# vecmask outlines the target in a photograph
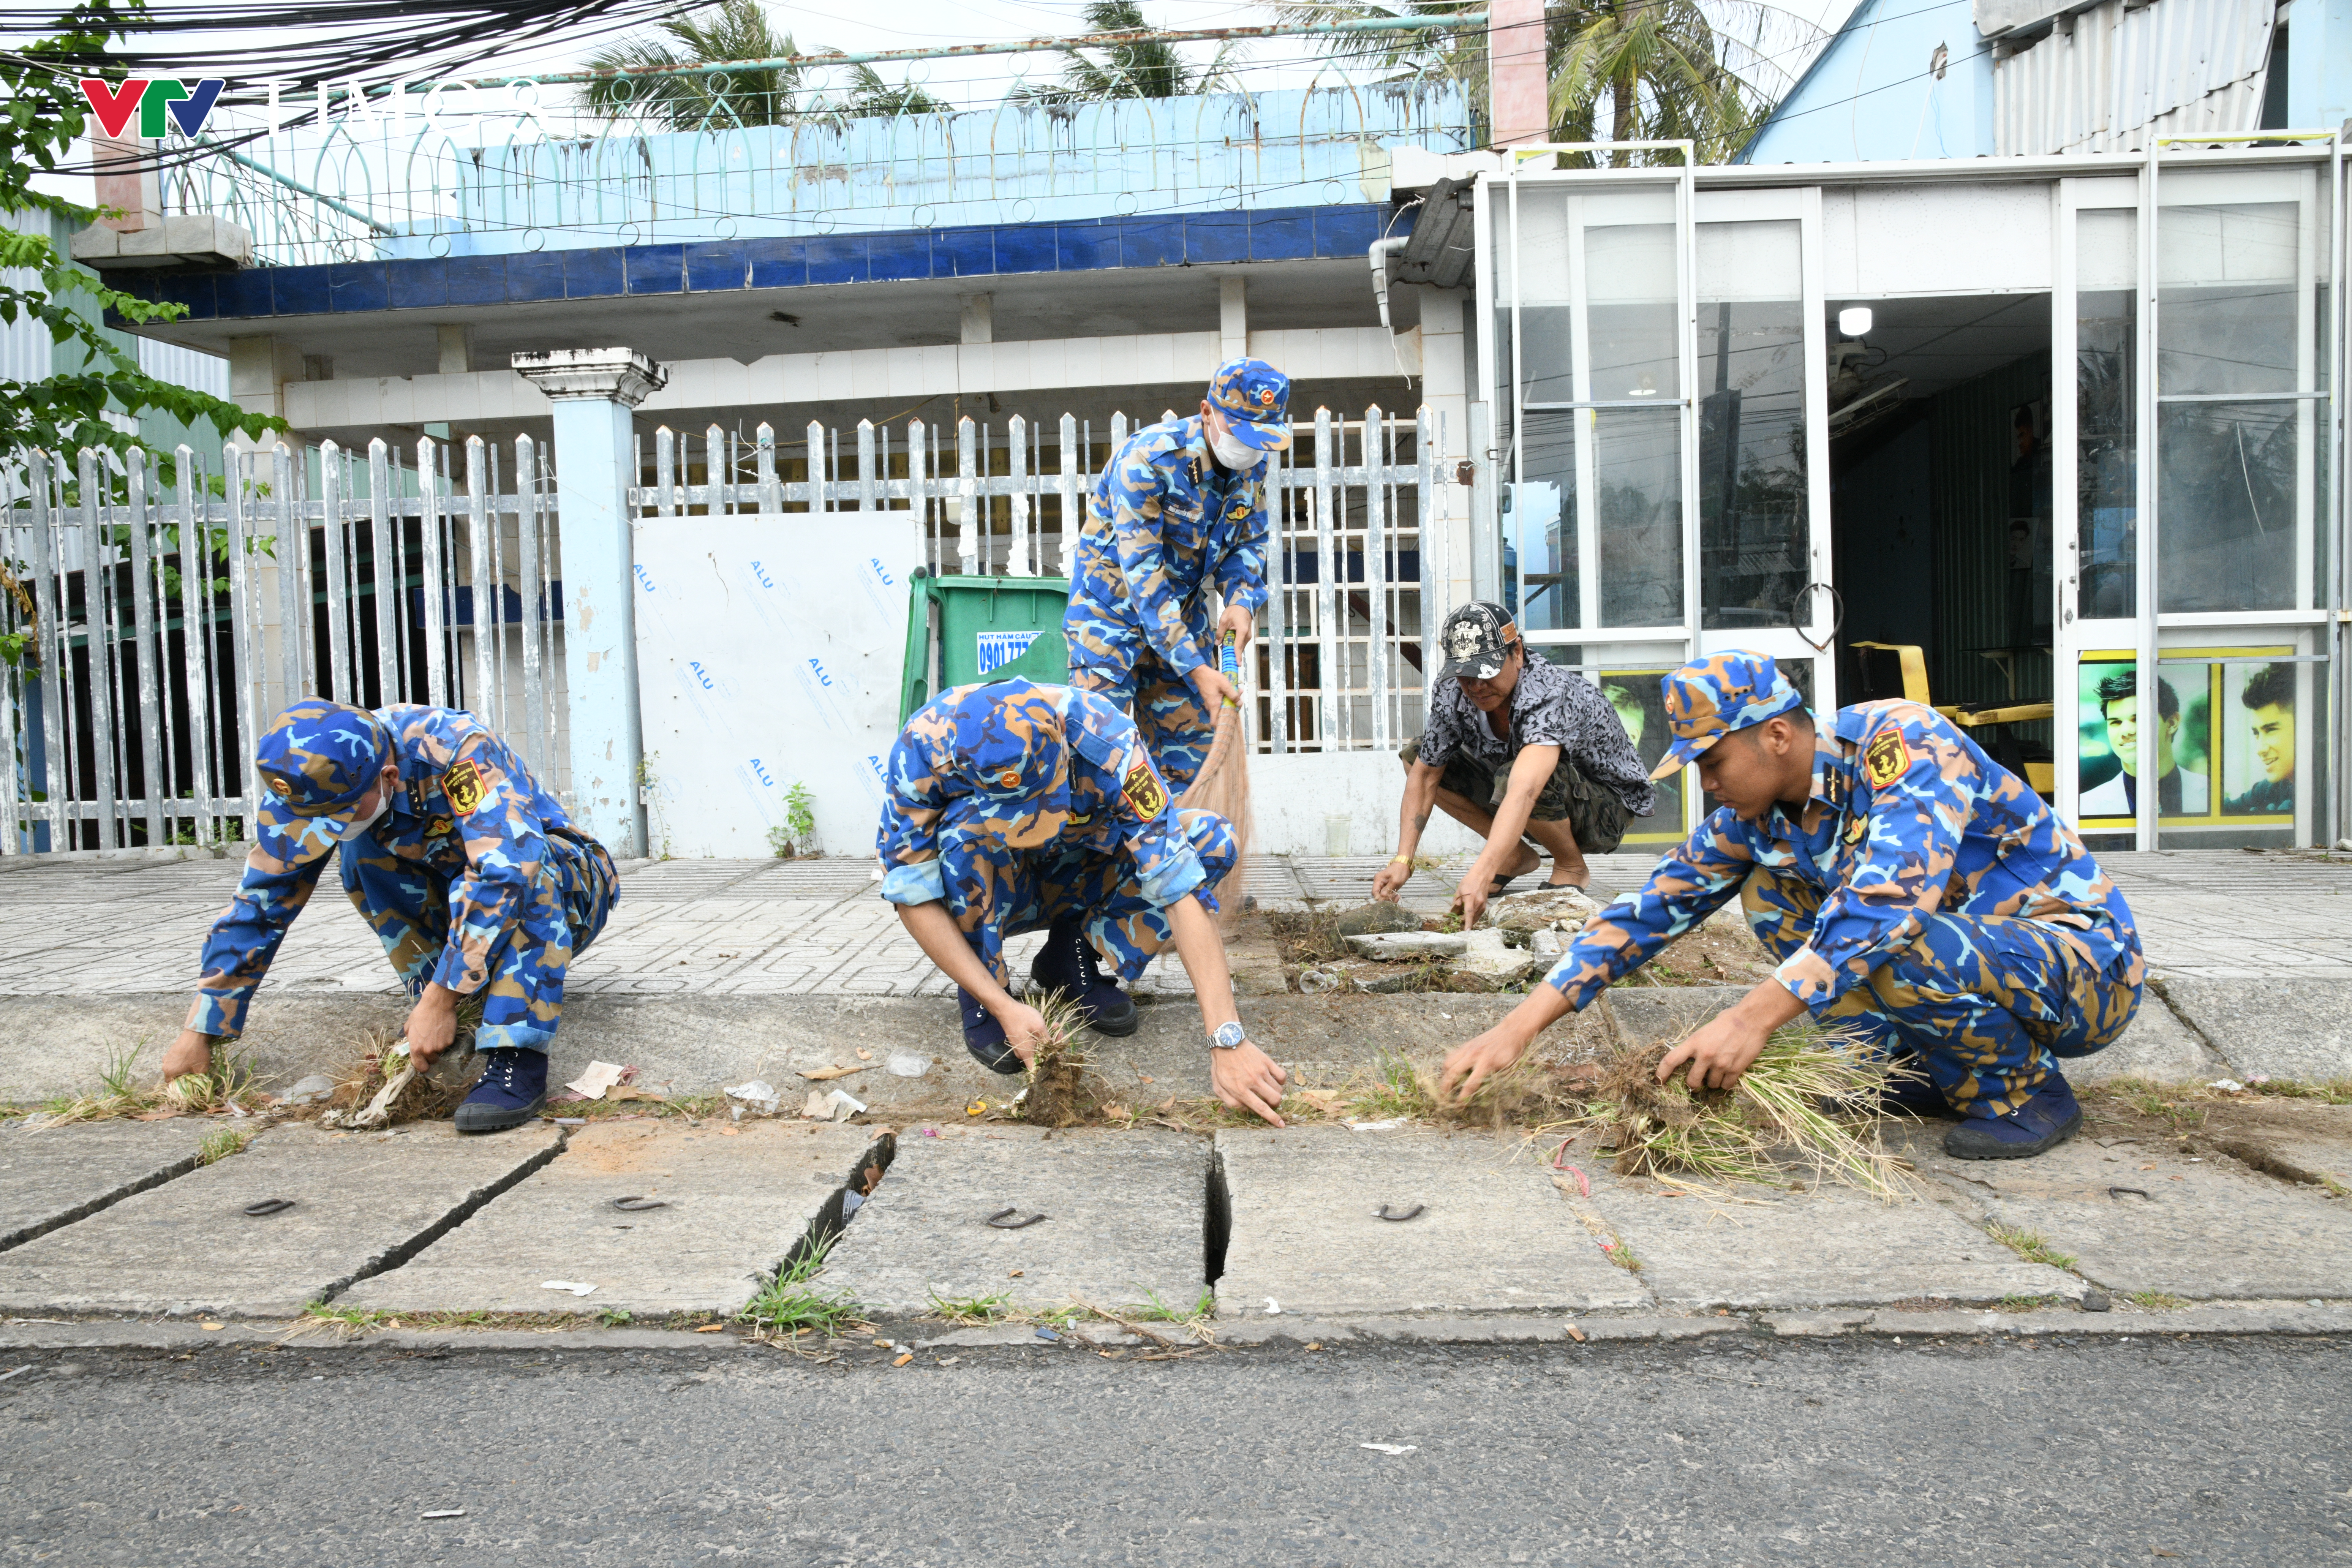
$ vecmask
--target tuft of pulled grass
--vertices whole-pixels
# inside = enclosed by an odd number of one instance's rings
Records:
[[[95,1094],[55,1097],[42,1107],[47,1127],[110,1120],[154,1119],[184,1114],[197,1115],[257,1108],[263,1098],[246,1058],[215,1046],[211,1073],[184,1075],[166,1084],[142,1084],[137,1064],[144,1041],[111,1053],[100,1074],[100,1090]]]
[[[474,1004],[462,1004],[456,1042],[436,1060],[431,1071],[413,1078],[388,1106],[387,1127],[418,1121],[449,1119],[472,1088],[474,1055],[470,1041],[479,1011]],[[312,1116],[345,1121],[365,1109],[388,1082],[407,1068],[407,1051],[404,1039],[380,1030],[369,1030],[349,1047],[341,1060],[325,1070],[336,1084],[324,1104],[308,1108]]]
[[[1555,1068],[1550,1082],[1533,1077],[1517,1091],[1567,1099],[1588,1084],[1580,1113],[1540,1131],[1581,1125],[1595,1127],[1618,1174],[1684,1175],[1714,1181],[1784,1183],[1790,1163],[1810,1169],[1816,1179],[1848,1184],[1890,1203],[1916,1190],[1907,1164],[1885,1148],[1877,1133],[1874,1111],[1895,1068],[1846,1032],[1802,1019],[1776,1032],[1734,1089],[1693,1090],[1684,1071],[1661,1083],[1655,1071],[1670,1047],[1664,1044],[1616,1051],[1593,1063]]]
[[[1058,990],[1041,996],[1037,1006],[1045,1026],[1045,1037],[1025,1070],[1027,1087],[1016,1108],[1021,1121],[1047,1130],[1105,1123],[1113,1120],[1105,1113],[1115,1099],[1107,1083],[1092,1068],[1087,1056],[1078,1042],[1082,1026],[1076,1000]]]

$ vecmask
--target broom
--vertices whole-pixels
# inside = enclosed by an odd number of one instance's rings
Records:
[[[1179,807],[1210,810],[1225,818],[1233,828],[1236,848],[1233,868],[1217,886],[1233,888],[1236,896],[1221,896],[1220,927],[1228,930],[1242,912],[1240,892],[1247,884],[1245,867],[1253,828],[1247,764],[1248,746],[1244,708],[1240,701],[1228,700],[1217,719],[1212,747],[1199,773],[1179,801]],[[1239,689],[1240,673],[1235,633],[1227,630],[1221,638],[1220,672]]]

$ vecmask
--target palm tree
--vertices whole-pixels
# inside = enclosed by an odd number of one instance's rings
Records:
[[[1719,163],[1737,153],[1769,114],[1776,95],[1791,78],[1786,62],[1806,57],[1822,30],[1762,0],[1553,0],[1545,13],[1552,141],[1598,141],[1604,122],[1610,141],[1691,140],[1702,163]],[[1485,29],[1475,28],[1331,37],[1324,47],[1332,57],[1387,71],[1391,80],[1456,81],[1468,94],[1479,141],[1489,139]],[[1485,9],[1484,0],[1404,0],[1402,5],[1279,3],[1270,8],[1294,23],[1406,15],[1439,17]],[[1626,167],[1634,154],[1618,152],[1610,162]]]
[[[868,65],[858,63],[851,65],[845,92],[832,102],[832,113],[853,118],[951,112],[951,105],[931,94],[908,78],[894,87]]]
[[[1097,51],[1105,58],[1099,64],[1075,46],[1063,46],[1067,62],[1059,87],[1021,87],[1011,95],[1014,100],[1056,105],[1116,99],[1167,99],[1234,88],[1233,45],[1223,45],[1205,66],[1195,68],[1171,43],[1154,38],[1111,45]],[[1090,0],[1084,11],[1090,33],[1127,33],[1150,30],[1138,0]]]
[[[793,118],[803,68],[794,66],[685,75],[614,75],[589,83],[583,94],[585,108],[609,120],[645,117],[678,132],[783,123]],[[723,0],[713,11],[667,19],[658,29],[677,46],[676,49],[653,36],[625,39],[591,59],[590,69],[625,73],[728,62],[779,59],[799,53],[790,34],[775,32],[758,0]]]

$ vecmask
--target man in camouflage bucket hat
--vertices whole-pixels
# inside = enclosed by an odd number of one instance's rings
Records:
[[[1131,983],[1162,950],[1173,944],[1194,985],[1210,1046],[1212,1080],[1222,1101],[1276,1124],[1286,1072],[1246,1040],[1213,919],[1216,886],[1234,866],[1233,828],[1213,812],[1178,809],[1134,722],[1096,693],[1013,679],[948,689],[912,715],[892,750],[877,844],[884,898],[897,906],[904,927],[958,988],[965,1043],[975,1058],[996,1073],[1015,1074],[1033,1058],[1044,1026],[1039,1013],[1013,992],[1003,939],[1041,929],[1048,934],[1030,970],[1033,987],[1066,994],[1092,1028],[1116,1037],[1132,1034],[1140,1023],[1135,1005],[1098,967],[1098,957]]]
[[[1065,622],[1071,684],[1100,694],[1134,719],[1162,776],[1180,793],[1192,782],[1206,759],[1220,707],[1239,694],[1218,669],[1216,642],[1227,631],[1245,652],[1265,597],[1265,556],[1268,528],[1265,500],[1266,457],[1289,447],[1288,379],[1264,361],[1240,358],[1219,367],[1195,416],[1149,426],[1131,436],[1106,467],[1092,496],[1071,563],[1071,590]],[[1212,584],[1224,602],[1213,635],[1207,611]]]
[[[1773,977],[1669,1051],[1656,1070],[1662,1081],[1687,1062],[1691,1087],[1729,1088],[1759,1055],[1770,1031],[1805,1013],[1843,1025],[1927,1080],[1892,1096],[1907,1110],[1958,1116],[1944,1145],[1958,1159],[2009,1159],[2036,1156],[2074,1135],[2083,1116],[2057,1063],[2101,1050],[2122,1034],[2141,1002],[2144,961],[2130,910],[2074,834],[2034,792],[1933,709],[1901,700],[1847,706],[1822,728],[1769,656],[1731,650],[1683,667],[1662,682],[1673,742],[1657,776],[1696,762],[1703,786],[1723,803],[1678,849],[1662,858],[1641,891],[1620,897],[1584,928],[1540,986],[1498,1026],[1452,1052],[1441,1071],[1441,1091],[1468,1094],[1518,1058],[1548,1023],[1583,1006],[1735,896],[1779,966]]]
[[[458,1002],[478,996],[484,1010],[473,1041],[486,1058],[484,1071],[456,1114],[458,1131],[484,1133],[522,1125],[544,1106],[548,1051],[558,1026],[567,963],[600,932],[618,896],[617,873],[604,847],[578,831],[504,741],[463,711],[405,704],[372,711],[310,697],[290,706],[261,738],[254,763],[260,795],[255,838],[237,892],[205,940],[198,998],[163,1067],[166,1079],[211,1069],[215,1044],[235,1037],[280,943],[338,847],[343,889],[376,933],[414,1004],[404,1030],[414,1065],[424,1069],[454,1042]]]

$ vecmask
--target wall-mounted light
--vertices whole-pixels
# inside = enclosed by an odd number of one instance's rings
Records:
[[[1866,306],[1851,306],[1841,310],[1836,320],[1841,335],[1850,338],[1862,338],[1872,330],[1874,320],[1872,309]]]

